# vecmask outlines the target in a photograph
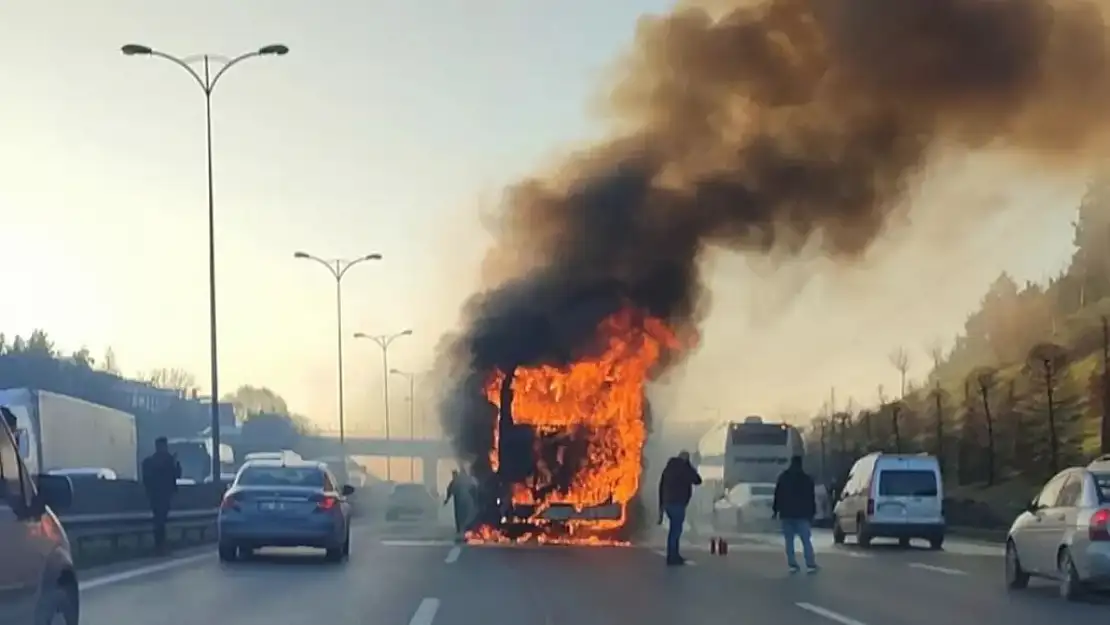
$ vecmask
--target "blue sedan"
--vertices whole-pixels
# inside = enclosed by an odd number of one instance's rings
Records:
[[[325,549],[327,561],[338,562],[345,560],[350,555],[350,530],[351,508],[347,498],[355,491],[351,485],[339,486],[325,464],[300,460],[251,460],[241,468],[223,500],[218,519],[219,540],[218,547],[220,560],[232,561],[263,547],[308,547]]]

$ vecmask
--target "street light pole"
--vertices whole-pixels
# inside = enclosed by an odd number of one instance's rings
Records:
[[[391,369],[390,373],[406,378],[409,384],[409,394],[408,398],[409,404],[409,419],[410,441],[415,441],[415,382],[417,374],[396,369]],[[415,477],[415,458],[410,455],[410,482],[413,482]]]
[[[354,334],[354,338],[371,340],[381,348],[382,354],[383,394],[385,425],[385,437],[388,443],[390,439],[390,422],[389,381],[388,348],[396,339],[414,334],[410,328],[390,335],[369,335],[361,332]],[[391,479],[391,457],[387,456],[386,475],[387,481]]]
[[[219,455],[220,440],[218,370],[218,350],[215,260],[214,196],[211,103],[212,93],[219,80],[230,68],[247,59],[264,56],[283,56],[289,52],[289,48],[282,44],[273,44],[230,58],[206,54],[192,57],[180,58],[140,44],[127,44],[121,47],[121,52],[128,56],[150,56],[165,59],[179,66],[189,73],[203,91],[205,99],[208,204],[208,232],[210,344],[211,404],[211,428],[212,448],[211,469],[214,480],[221,472]],[[202,62],[203,73],[198,73],[191,65],[198,61]],[[221,65],[213,76],[211,72],[212,60]]]
[[[346,459],[344,409],[343,341],[342,316],[342,279],[349,269],[358,264],[363,262],[382,259],[382,255],[377,253],[368,254],[353,260],[336,259],[326,260],[302,251],[294,252],[294,258],[312,260],[326,267],[335,280],[336,286],[337,344],[338,411],[339,433],[342,456]]]

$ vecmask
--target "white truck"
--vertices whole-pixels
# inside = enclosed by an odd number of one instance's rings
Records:
[[[122,480],[138,480],[138,471],[135,417],[128,413],[75,398],[46,391],[22,388],[0,390],[0,405],[8,409],[16,418],[17,426],[15,432],[21,454],[29,472],[36,474],[62,469],[85,468],[110,469]]]

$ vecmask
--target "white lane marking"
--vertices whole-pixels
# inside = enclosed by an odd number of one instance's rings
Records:
[[[966,571],[926,564],[924,563],[913,562],[908,564],[909,567],[955,576],[960,576],[967,575]]]
[[[214,559],[214,553],[203,553],[139,567],[80,581],[79,586],[80,590],[87,590],[128,580],[149,575],[158,572],[180,567],[207,559]]]
[[[405,547],[433,547],[455,545],[455,542],[446,540],[414,540],[392,539],[384,539],[379,542],[384,546]]]
[[[416,611],[410,620],[408,625],[431,625],[438,610],[440,603],[439,599],[433,598],[424,598],[419,605]]]
[[[866,625],[860,621],[816,605],[804,602],[798,602],[794,605],[802,609],[830,620],[846,625]]]
[[[445,563],[450,564],[456,562],[459,558],[461,554],[461,546],[456,545],[451,548],[446,557],[444,561]]]

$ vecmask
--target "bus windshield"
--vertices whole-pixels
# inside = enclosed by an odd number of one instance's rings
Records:
[[[788,442],[788,429],[776,424],[754,424],[746,423],[733,426],[731,434],[731,445],[738,445],[785,446]]]

